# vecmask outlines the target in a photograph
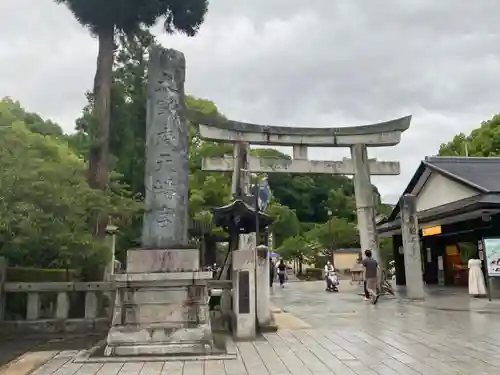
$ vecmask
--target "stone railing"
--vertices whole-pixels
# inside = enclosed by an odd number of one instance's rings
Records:
[[[109,329],[111,322],[116,286],[114,282],[42,282],[38,283],[6,282],[0,278],[0,328],[4,334],[64,333],[77,333],[104,332]],[[211,296],[220,297],[219,315],[213,328],[217,330],[223,329],[231,309],[231,281],[209,280],[208,284]]]
[[[34,283],[12,282],[0,283],[0,327],[4,333],[28,333],[89,332],[104,331],[108,330],[111,314],[111,302],[114,297],[114,284],[107,282],[46,282]]]

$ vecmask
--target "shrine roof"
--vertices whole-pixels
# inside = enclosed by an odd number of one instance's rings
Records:
[[[231,221],[233,221],[235,217],[239,217],[239,220],[237,224],[241,229],[244,229],[249,232],[255,231],[255,217],[256,209],[239,198],[227,205],[212,209],[214,216],[213,220],[214,224],[227,230]],[[259,212],[259,227],[263,228],[269,225],[273,222],[273,218],[263,212]]]

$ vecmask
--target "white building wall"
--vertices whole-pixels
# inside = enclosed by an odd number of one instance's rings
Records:
[[[471,197],[478,194],[478,192],[466,186],[464,186],[436,172],[432,172],[428,179],[425,183],[421,190],[417,195],[416,199],[417,211],[419,212],[453,202]]]

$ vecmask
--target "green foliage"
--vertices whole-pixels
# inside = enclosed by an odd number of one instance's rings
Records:
[[[110,154],[110,167],[122,175],[122,181],[130,186],[134,192],[144,194],[144,163],[145,126],[147,95],[146,91],[148,48],[155,43],[153,35],[146,31],[140,31],[133,35],[127,36],[122,33],[118,34],[118,47],[113,72],[113,81],[111,93],[111,113],[109,146]],[[71,136],[70,143],[79,154],[87,156],[89,152],[91,132],[95,120],[93,116],[94,102],[92,93],[87,93],[88,104],[84,107],[82,116],[76,122],[77,133]]]
[[[379,215],[383,215],[388,217],[392,212],[394,207],[388,204],[381,203],[377,208],[377,210],[376,210]]]
[[[324,223],[332,216],[346,219],[351,222],[356,221],[356,209],[353,180],[348,177],[329,175],[295,175],[283,173],[272,173],[267,177],[274,197],[281,205],[289,207],[294,210],[298,219],[302,223]],[[273,159],[290,160],[290,156],[273,149],[260,149],[252,149],[250,154],[263,158]],[[380,195],[374,186],[377,207],[384,209],[380,202]]]
[[[325,255],[330,255],[334,249],[359,247],[359,239],[357,230],[354,224],[343,218],[332,217],[330,220],[323,224],[317,226],[306,234],[307,237],[311,239],[316,239],[321,247]]]
[[[460,256],[462,263],[466,265],[470,259],[475,259],[477,255],[477,246],[475,243],[467,242],[459,242],[458,245]]]
[[[28,130],[34,133],[37,133],[43,135],[62,136],[63,132],[59,125],[49,120],[45,120],[35,113],[26,112],[19,102],[13,100],[5,96],[0,102],[0,127],[5,126],[11,126],[14,122],[19,121],[23,122]]]
[[[140,207],[124,184],[115,181],[111,181],[108,194],[90,189],[86,181],[85,164],[69,147],[64,139],[37,134],[29,130],[24,122],[11,112],[3,109],[0,115],[0,121],[4,126],[0,128],[0,163],[2,170],[0,177],[0,255],[4,255],[12,266],[71,268],[82,270],[90,263],[95,269],[95,264],[103,265],[107,253],[102,242],[91,237],[94,230],[89,224],[95,215],[104,212],[116,216],[116,221],[126,220],[137,213]]]
[[[274,239],[274,245],[277,249],[282,245],[284,240],[288,238],[298,236],[300,232],[300,223],[295,213],[295,211],[286,206],[284,206],[277,202],[271,202],[267,211],[267,212],[274,220],[271,229]]]
[[[164,29],[170,33],[178,31],[191,36],[195,35],[203,21],[208,5],[208,0],[144,0],[140,1],[132,0],[54,0],[58,3],[66,5],[82,25],[89,28],[99,41],[97,63],[91,102],[91,110],[88,114],[87,129],[87,146],[89,150],[88,163],[88,183],[92,188],[104,190],[108,187],[109,170],[108,159],[109,154],[111,109],[109,103],[111,102],[115,45],[116,33],[122,33],[132,38],[136,35],[143,34],[143,30],[154,25],[160,18],[164,18]],[[107,212],[103,212],[93,219],[96,224],[96,235],[102,237],[105,231]]]
[[[336,217],[343,218],[351,222],[356,221],[356,204],[354,194],[354,187],[346,182],[338,188],[330,190],[328,196],[327,205],[330,211],[332,216]]]
[[[289,237],[284,240],[280,247],[276,249],[276,252],[279,253],[280,257],[287,261],[295,259],[306,259],[313,255],[314,251],[309,242],[302,236],[292,236],[294,237]]]
[[[313,280],[322,280],[324,277],[322,268],[307,268],[305,271],[305,275],[306,279]]]
[[[497,114],[489,120],[482,122],[480,127],[475,129],[467,136],[462,133],[457,134],[450,142],[441,145],[439,151],[439,155],[444,156],[465,156],[467,152],[469,156],[490,157],[498,157],[500,154],[500,114]]]
[[[150,27],[156,24],[157,20],[163,17],[165,30],[170,33],[177,30],[191,36],[195,35],[203,21],[208,7],[208,0],[139,0],[56,0],[57,3],[63,3],[70,9],[80,23],[96,34],[101,30],[110,26],[127,33],[134,33],[143,26]]]
[[[393,249],[392,238],[391,237],[387,237],[385,238],[381,238],[379,242],[379,248],[381,259],[382,264],[380,265],[384,268],[389,268],[389,262],[393,260],[394,260],[394,254]]]
[[[208,213],[211,208],[218,207],[229,203],[231,199],[231,176],[229,173],[214,172],[202,172],[202,160],[206,157],[212,157],[223,156],[226,154],[232,154],[233,149],[232,145],[223,143],[203,140],[201,139],[198,126],[189,122],[189,167],[190,171],[189,180],[189,209],[190,217],[204,221],[209,221],[212,215]],[[201,113],[222,116],[213,102],[203,99],[197,99],[186,95],[186,107],[190,110],[195,110]]]

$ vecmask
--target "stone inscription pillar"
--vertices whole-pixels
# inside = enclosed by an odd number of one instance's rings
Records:
[[[107,338],[106,356],[118,355],[129,356],[179,354],[210,354],[214,348],[207,311],[208,294],[206,280],[212,279],[212,272],[199,272],[199,249],[188,247],[188,129],[185,117],[184,98],[185,61],[182,53],[174,50],[155,47],[150,51],[146,132],[145,167],[145,211],[143,221],[142,248],[127,250],[127,273],[113,275],[117,291],[112,325]]]
[[[146,133],[145,168],[145,212],[143,221],[142,248],[157,249],[174,248],[179,245],[188,245],[188,128],[184,114],[184,98],[185,60],[183,54],[177,51],[154,48],[150,53],[148,88],[148,99]]]
[[[380,262],[380,258],[375,223],[375,209],[374,194],[370,179],[370,175],[366,145],[361,144],[351,145],[351,151],[355,172],[354,179],[358,229],[360,237],[361,247],[363,252],[368,249],[372,251],[373,257]]]
[[[407,194],[400,199],[401,226],[403,245],[407,296],[411,299],[419,300],[424,299],[424,290],[422,273],[420,243],[418,222],[416,212],[415,196]]]

